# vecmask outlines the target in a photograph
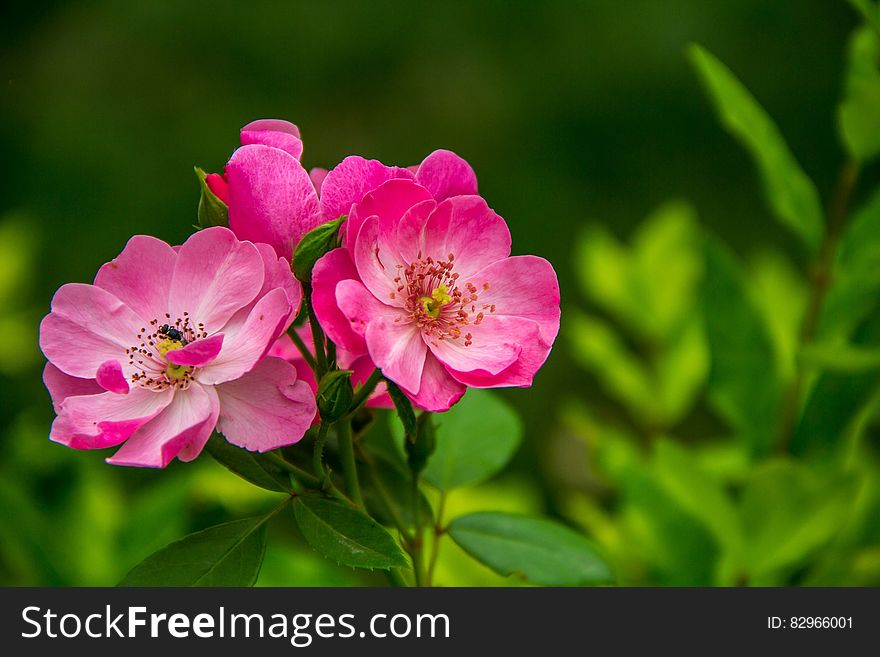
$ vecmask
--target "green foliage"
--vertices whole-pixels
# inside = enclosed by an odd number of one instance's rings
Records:
[[[502,575],[519,574],[532,583],[554,586],[575,586],[609,582],[612,574],[590,543],[577,533],[557,523],[544,519],[497,512],[481,512],[463,516],[450,523],[449,536],[468,553]]]
[[[510,460],[521,442],[523,432],[522,423],[510,407],[490,391],[470,390],[462,400],[449,411],[433,418],[436,425],[436,448],[423,473],[424,479],[441,490],[446,490],[480,482],[499,472]],[[404,438],[397,426],[391,426],[400,442]]]
[[[221,436],[215,433],[211,437],[205,447],[206,451],[223,466],[250,483],[270,491],[285,492],[293,492],[288,473],[280,467],[268,456],[237,447],[229,443]]]
[[[775,216],[801,239],[811,252],[818,252],[823,230],[823,212],[816,188],[789,150],[777,127],[747,90],[725,65],[699,45],[692,45],[687,53],[714,103],[724,126],[749,150],[761,173],[768,201]]]
[[[216,226],[228,226],[228,209],[224,202],[221,200],[211,191],[206,182],[206,173],[200,167],[195,167],[195,171],[200,183],[200,198],[197,212],[199,227],[204,228]]]
[[[838,121],[841,138],[852,157],[856,160],[862,162],[872,159],[880,152],[880,71],[877,66],[880,62],[880,35],[875,26],[866,25],[856,30],[850,39],[844,98],[838,109]],[[876,15],[876,8],[871,14]]]
[[[340,564],[357,568],[384,569],[406,566],[407,561],[391,535],[374,520],[367,515],[343,503],[314,496],[301,496],[294,499],[293,508],[297,524],[308,543],[319,553]]]
[[[713,406],[750,445],[756,453],[765,453],[772,445],[782,388],[775,368],[776,360],[772,343],[758,311],[749,297],[745,277],[735,259],[720,245],[711,239],[706,242],[706,268],[701,300],[712,363],[708,382],[708,393]]]
[[[252,586],[258,577],[266,546],[266,516],[229,522],[197,532],[169,545],[150,556],[132,569],[120,582],[118,586],[232,586],[245,587]]]
[[[338,245],[339,228],[347,217],[343,215],[336,219],[321,224],[304,235],[294,250],[292,268],[297,279],[306,284],[310,283],[312,270],[318,259]]]

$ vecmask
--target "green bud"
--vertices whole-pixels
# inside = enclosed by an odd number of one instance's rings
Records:
[[[407,453],[409,466],[412,471],[417,473],[422,471],[425,467],[436,446],[436,435],[431,413],[424,412],[417,419],[415,433],[405,441],[405,448]]]
[[[195,171],[200,183],[201,193],[198,209],[198,220],[200,228],[206,228],[214,226],[228,226],[228,209],[225,203],[221,200],[211,191],[206,182],[206,173],[200,167],[194,167]]]
[[[312,270],[317,260],[325,254],[338,246],[338,235],[340,227],[347,217],[343,215],[337,219],[324,223],[311,230],[301,239],[294,252],[292,268],[294,274],[299,281],[306,284],[310,283]]]
[[[341,419],[348,411],[351,405],[354,393],[351,382],[352,371],[346,370],[337,370],[326,373],[321,379],[316,397],[319,412],[322,420],[329,423]]]

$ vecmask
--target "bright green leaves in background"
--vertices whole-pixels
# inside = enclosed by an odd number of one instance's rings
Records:
[[[622,584],[719,585],[880,584],[880,536],[876,519],[880,506],[880,464],[874,439],[880,419],[880,193],[866,189],[868,200],[849,209],[860,166],[880,153],[880,16],[876,2],[854,1],[869,22],[852,36],[839,118],[840,137],[851,160],[842,167],[840,190],[826,221],[816,188],[790,151],[776,125],[723,63],[697,45],[688,54],[724,125],[749,151],[761,176],[769,209],[808,249],[796,265],[780,252],[737,254],[698,227],[692,211],[682,204],[667,204],[643,222],[627,245],[602,228],[586,231],[579,245],[577,267],[589,311],[567,308],[565,329],[574,358],[599,385],[605,399],[570,399],[564,426],[586,446],[590,466],[582,484],[587,494],[568,496],[565,511],[594,538]]]
[[[436,449],[422,475],[430,483],[439,489],[445,490],[478,483],[499,472],[510,460],[519,446],[523,436],[522,423],[510,407],[491,392],[480,390],[472,390],[451,410],[434,418],[436,429]],[[395,422],[392,428],[402,445],[403,433]]]
[[[672,426],[688,411],[707,374],[708,362],[705,343],[699,319],[694,312],[703,264],[700,249],[700,236],[693,210],[682,202],[670,202],[650,216],[635,234],[631,248],[626,247],[606,230],[599,228],[589,230],[579,244],[579,279],[588,298],[622,327],[623,335],[598,314],[589,315],[576,311],[567,315],[568,336],[576,359],[595,374],[606,392],[628,409],[642,426],[656,428]]]
[[[723,63],[702,47],[693,44],[689,51],[689,55],[715,105],[723,125],[743,144],[753,157],[762,177],[768,201],[776,217],[799,237],[813,254],[818,252],[824,225],[822,206],[814,184],[804,172],[790,151],[777,127],[748,91]]]
[[[480,512],[459,517],[449,525],[449,535],[464,550],[502,575],[519,574],[532,583],[551,586],[582,586],[611,581],[611,573],[588,541],[572,530],[548,520],[498,512]]]

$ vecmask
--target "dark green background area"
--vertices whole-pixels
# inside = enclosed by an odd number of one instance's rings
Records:
[[[121,494],[163,485],[164,473],[108,470],[98,454],[76,454],[46,441],[52,409],[38,376],[43,362],[36,350],[37,324],[59,284],[90,280],[99,266],[119,252],[130,235],[144,232],[178,244],[190,234],[199,195],[193,164],[216,172],[236,146],[239,127],[256,118],[281,117],[299,124],[305,144],[304,165],[329,167],[351,152],[401,166],[416,163],[434,148],[450,148],[466,158],[477,172],[482,195],[510,223],[515,253],[534,253],[552,260],[560,276],[565,331],[565,306],[578,303],[572,249],[584,225],[599,221],[623,237],[654,207],[673,196],[690,199],[703,222],[741,253],[777,246],[803,265],[793,240],[769,217],[751,161],[720,128],[683,53],[688,42],[702,42],[730,67],[776,120],[801,164],[827,199],[843,156],[834,131],[834,112],[840,89],[846,39],[858,19],[846,2],[786,0],[656,0],[560,2],[403,2],[249,3],[95,2],[32,3],[9,11],[0,24],[0,154],[0,216],[24,226],[33,248],[29,266],[5,301],[29,319],[1,339],[23,353],[20,366],[0,368],[0,471],[4,514],[20,509],[17,500],[35,490],[33,524],[52,523],[80,478],[110,478],[109,490]],[[561,340],[531,391],[505,392],[526,421],[526,443],[512,469],[517,483],[538,490],[538,508],[555,512],[558,475],[545,456],[562,397],[594,395],[596,384],[572,364]],[[15,583],[105,584],[134,562],[95,572],[63,566],[52,554],[35,566],[28,562],[26,542],[18,554],[0,559],[0,580]],[[237,510],[188,497],[189,522],[170,538]],[[346,583],[329,570],[291,583]],[[176,463],[167,477],[188,477]]]

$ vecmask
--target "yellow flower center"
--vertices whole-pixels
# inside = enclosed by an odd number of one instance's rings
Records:
[[[433,290],[430,297],[426,296],[421,297],[419,300],[425,314],[432,318],[437,318],[440,314],[442,308],[453,300],[449,293],[448,285],[442,284]]]
[[[193,368],[189,366],[178,365],[173,363],[168,362],[165,369],[165,375],[169,380],[179,381],[184,379],[187,373],[191,372]],[[185,345],[180,341],[170,339],[166,338],[161,340],[156,343],[156,348],[161,356],[165,356],[168,352],[176,350],[183,349]]]

